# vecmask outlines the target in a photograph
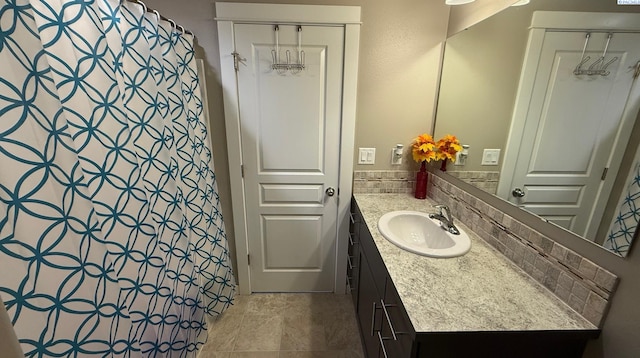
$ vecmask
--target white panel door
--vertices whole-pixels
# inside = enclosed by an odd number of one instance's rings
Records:
[[[244,183],[251,286],[253,292],[333,291],[335,278],[337,203],[337,196],[327,195],[327,189],[338,186],[344,32],[343,27],[302,26],[301,38],[306,68],[298,73],[272,70],[275,34],[273,25],[235,24],[234,29],[236,50],[244,60],[239,64],[238,83],[244,174]],[[286,51],[290,51],[290,62],[298,61],[297,43],[299,36],[297,26],[279,25],[280,62],[286,62]]]
[[[608,198],[609,193],[602,190],[602,176],[604,169],[621,160],[623,153],[612,153],[618,141],[627,142],[630,133],[619,133],[623,117],[623,111],[633,83],[633,74],[628,71],[628,67],[640,59],[640,34],[626,33],[613,34],[604,63],[609,62],[614,56],[619,58],[608,67],[609,76],[591,75],[574,75],[573,71],[580,62],[585,39],[585,32],[547,32],[544,36],[532,93],[525,118],[514,118],[514,121],[524,120],[524,131],[520,142],[510,139],[519,150],[514,173],[510,189],[521,188],[526,196],[519,198],[509,194],[509,199],[523,208],[582,236],[587,235],[594,205],[599,198]],[[607,33],[592,33],[585,56],[592,57],[583,68],[588,69],[602,54],[607,41]],[[610,180],[618,173],[608,172]],[[598,222],[590,226],[597,229]]]

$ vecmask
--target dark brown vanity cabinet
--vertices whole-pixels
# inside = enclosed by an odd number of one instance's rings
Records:
[[[599,336],[599,330],[553,331],[496,331],[464,332],[416,332],[413,327],[367,225],[364,221],[356,202],[352,200],[352,224],[358,229],[351,232],[350,253],[349,283],[351,287],[357,314],[365,356],[369,358],[402,358],[407,357],[460,358],[465,357],[484,358],[541,357],[580,358],[588,340]]]
[[[410,357],[415,334],[395,288],[387,272],[366,224],[363,223],[361,214],[356,205],[353,211],[354,219],[361,222],[358,238],[359,239],[358,278],[354,296],[363,345],[366,357],[390,358],[395,357]]]

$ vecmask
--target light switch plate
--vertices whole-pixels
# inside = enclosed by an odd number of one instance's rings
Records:
[[[359,151],[358,164],[371,165],[375,164],[375,148],[359,148]]]
[[[500,153],[500,149],[484,149],[483,152],[482,160],[481,165],[498,165],[499,161]]]

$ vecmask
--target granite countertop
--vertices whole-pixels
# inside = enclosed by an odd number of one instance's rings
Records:
[[[471,251],[460,257],[443,259],[420,256],[401,249],[385,239],[377,229],[378,219],[385,213],[397,210],[412,210],[426,212],[434,212],[430,205],[436,204],[429,200],[419,200],[408,194],[354,194],[364,218],[416,332],[531,331],[566,330],[597,330],[594,326],[501,254],[488,245],[457,218],[456,225],[469,234],[472,244]]]

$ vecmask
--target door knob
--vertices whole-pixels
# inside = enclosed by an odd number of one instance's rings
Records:
[[[513,188],[512,194],[515,198],[516,197],[520,198],[525,196],[525,192],[520,188],[515,188],[514,190]]]
[[[331,197],[335,195],[335,189],[332,187],[330,187],[326,189],[326,194]]]

